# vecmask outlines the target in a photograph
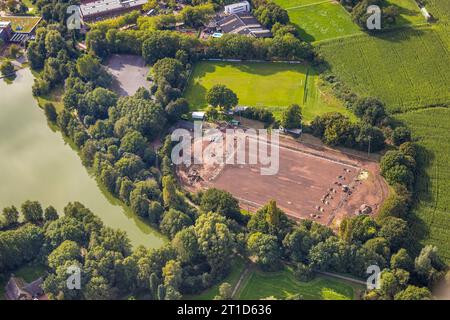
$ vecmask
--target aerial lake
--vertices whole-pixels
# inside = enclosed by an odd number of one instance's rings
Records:
[[[102,219],[105,225],[126,231],[133,245],[143,245],[149,248],[158,248],[165,242],[164,238],[150,226],[130,212],[127,208],[100,187],[93,176],[88,173],[75,150],[65,141],[60,132],[56,131],[49,126],[43,111],[38,106],[32,94],[33,77],[29,69],[23,69],[17,73],[16,79],[10,84],[0,79],[0,209],[6,206],[14,205],[18,207],[26,200],[39,200],[44,208],[51,204],[62,214],[64,206],[69,202],[78,201],[82,203]]]

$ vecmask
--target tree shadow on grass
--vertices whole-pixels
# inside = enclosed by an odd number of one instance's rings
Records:
[[[373,32],[365,32],[370,36],[389,42],[396,43],[405,41],[420,37],[425,34],[424,30],[417,28],[413,28],[408,25],[404,25],[402,26],[394,26],[394,27]]]
[[[415,175],[416,179],[414,187],[413,204],[409,214],[407,218],[409,226],[408,248],[416,255],[419,253],[423,246],[421,241],[428,238],[430,233],[430,229],[426,222],[417,214],[421,203],[433,203],[432,184],[431,178],[427,172],[427,169],[431,168],[436,159],[436,155],[433,151],[426,148],[422,145],[418,143],[424,138],[417,136],[412,140],[416,143],[417,149],[417,154],[415,158],[416,162],[416,171]],[[391,120],[393,126],[407,126],[405,122],[397,118],[393,118]],[[429,210],[433,210],[431,206]]]
[[[421,15],[419,16],[423,17],[420,12],[416,11],[403,7],[400,6],[396,4],[390,4],[397,9],[399,14],[396,19],[396,26],[411,25],[412,25],[412,22],[411,22],[404,17],[405,16],[412,17],[417,15]],[[424,21],[425,23],[425,18]]]
[[[421,203],[433,203],[432,184],[431,179],[426,170],[430,168],[435,160],[435,155],[433,151],[427,149],[421,145],[417,145],[417,151],[416,162],[417,166],[416,173],[416,179],[414,191],[414,202],[408,220],[410,227],[411,237],[411,243],[410,247],[412,251],[418,254],[423,246],[421,241],[429,237],[430,229],[426,222],[422,218],[417,215],[418,209]],[[429,207],[432,211],[433,208]]]
[[[313,35],[309,34],[305,29],[301,28],[298,24],[294,24],[297,29],[298,34],[300,39],[306,42],[314,42],[316,39]]]
[[[216,71],[216,66],[226,66],[227,62],[215,61],[202,61],[197,64],[191,76],[193,78],[201,78],[205,76],[209,73],[212,73]]]
[[[207,89],[199,83],[197,82],[192,82],[189,86],[189,87],[184,96],[184,97],[188,99],[191,110],[203,109],[207,107],[206,97]]]
[[[270,62],[244,62],[242,63],[236,63],[235,67],[241,71],[247,73],[254,75],[263,76],[269,76],[277,74],[277,73],[290,71],[291,72],[298,72],[306,74],[308,67],[303,65],[295,64],[284,63]],[[276,86],[276,84],[273,85]]]

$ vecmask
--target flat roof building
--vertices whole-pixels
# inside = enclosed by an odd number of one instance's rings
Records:
[[[250,12],[251,7],[249,2],[248,1],[244,1],[242,2],[235,3],[228,5],[227,4],[224,8],[224,13],[227,14],[241,13],[246,12]]]
[[[80,11],[83,21],[93,21],[102,18],[112,17],[127,12],[134,10],[139,10],[149,0],[96,0],[92,1],[88,0],[83,0],[80,6]]]
[[[206,113],[202,111],[196,111],[192,112],[192,119],[195,120],[203,120],[205,117]]]
[[[257,37],[271,37],[272,35],[270,31],[262,26],[255,17],[248,13],[238,13],[216,18],[216,26],[221,32],[226,33],[239,34]]]
[[[12,43],[25,44],[28,40],[33,38],[35,30],[37,26],[41,20],[41,17],[31,16],[0,16],[0,37],[3,41]]]

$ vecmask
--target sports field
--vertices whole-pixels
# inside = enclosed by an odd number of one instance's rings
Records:
[[[288,11],[291,22],[297,26],[300,33],[300,37],[305,40],[311,42],[335,38],[348,35],[361,33],[359,27],[352,22],[350,15],[338,2],[318,0],[275,0],[275,2]]]
[[[261,107],[268,107],[278,119],[283,111],[288,105],[296,103],[301,106],[305,121],[310,121],[316,115],[331,111],[338,111],[351,117],[353,116],[340,102],[325,93],[320,92],[317,86],[318,77],[314,69],[307,66],[298,64],[271,63],[208,62],[204,61],[196,64],[184,95],[189,102],[192,110],[201,110],[207,107],[205,96],[207,92],[213,85],[220,84],[226,85],[236,93],[239,99],[239,105]]]
[[[280,137],[277,150],[270,146],[270,152],[277,157],[268,163],[238,164],[235,151],[225,152],[223,142],[228,143],[226,135],[214,134],[214,140],[209,134],[204,137],[195,139],[191,150],[205,150],[201,156],[202,163],[189,166],[180,165],[176,167],[178,179],[186,189],[192,192],[213,187],[230,192],[240,203],[241,208],[254,212],[273,199],[286,214],[295,219],[312,219],[324,225],[334,226],[357,210],[364,203],[369,205],[376,213],[389,191],[384,181],[379,175],[378,164],[340,152],[297,142],[284,137]],[[250,143],[246,143],[242,150],[246,159],[258,159],[258,148],[251,147]],[[236,137],[242,141],[257,141],[242,133],[236,132]],[[259,137],[260,144],[265,142],[264,137]],[[341,187],[347,184],[347,188]]]
[[[450,109],[446,108],[433,108],[396,115],[396,118],[403,121],[412,129],[414,136],[422,146],[426,149],[428,162],[424,169],[417,176],[418,181],[417,184],[419,201],[419,205],[416,210],[417,215],[425,228],[424,233],[416,235],[424,238],[424,243],[436,245],[439,249],[440,253],[449,265],[450,263],[450,188]]]
[[[336,279],[323,276],[318,276],[310,282],[300,282],[294,276],[291,271],[287,270],[275,273],[267,273],[255,270],[251,272],[244,282],[238,294],[238,298],[244,300],[256,300],[270,297],[274,297],[278,299],[286,299],[295,295],[299,294],[303,300],[349,300],[356,299],[355,293],[359,288],[352,284]]]
[[[448,102],[450,101],[450,69],[449,36],[441,25],[436,25],[431,27],[409,28],[388,32],[377,37],[366,35],[334,40],[320,45],[319,49],[331,66],[333,72],[356,92],[360,94],[378,97],[384,101],[391,112],[400,112]]]
[[[25,33],[31,32],[32,30],[37,24],[41,19],[40,17],[28,16],[2,16],[1,18],[0,16],[0,21],[7,21],[11,22],[12,26],[12,29],[14,32]]]

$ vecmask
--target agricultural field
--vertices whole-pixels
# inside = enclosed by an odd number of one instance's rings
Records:
[[[426,3],[426,7],[431,14],[441,22],[446,21],[447,23],[450,19],[450,1],[446,0],[426,0],[425,3]]]
[[[318,276],[314,279],[308,282],[302,282],[296,279],[290,270],[286,269],[284,271],[273,273],[269,273],[253,270],[249,274],[238,293],[238,298],[244,300],[255,300],[270,297],[274,297],[278,299],[286,299],[299,293],[304,300],[351,300],[357,298],[357,291],[361,289],[356,285],[340,280],[324,276]]]
[[[296,64],[270,63],[246,63],[208,62],[204,61],[196,64],[184,95],[189,102],[192,110],[201,110],[207,107],[205,96],[208,89],[217,84],[224,84],[234,91],[239,99],[239,105],[262,107],[266,107],[274,113],[275,117],[279,118],[283,110],[291,104],[297,103],[301,106],[305,121],[310,121],[317,115],[332,111],[338,111],[350,117],[354,117],[339,101],[318,89],[318,76],[314,69],[304,65]]]
[[[335,74],[356,92],[362,95],[379,97],[388,107],[390,112],[401,112],[433,105],[444,104],[450,101],[450,91],[445,89],[450,87],[450,70],[449,37],[442,25],[436,25],[431,27],[409,28],[388,32],[377,37],[365,35],[331,41],[320,45],[319,50],[330,64],[332,72]]]
[[[400,15],[397,19],[396,26],[411,25],[422,24],[426,22],[425,18],[421,13],[418,6],[414,0],[387,0],[388,5],[393,5],[397,7],[399,11]]]
[[[318,3],[322,3],[331,2],[331,0],[276,0],[275,2],[285,9],[289,9],[297,7],[303,7],[312,5],[316,5]]]
[[[432,244],[437,246],[442,257],[450,264],[450,215],[449,217],[450,206],[450,109],[446,108],[434,108],[400,114],[395,117],[402,121],[412,129],[414,138],[418,139],[419,144],[426,149],[428,162],[423,170],[417,174],[418,184],[418,189],[419,205],[416,209],[416,214],[425,227],[425,232],[422,236],[425,244]]]
[[[300,33],[300,37],[306,41],[312,42],[335,38],[355,34],[362,33],[357,25],[352,22],[350,14],[339,3],[331,1],[311,0],[275,0],[275,2],[287,10],[292,23],[298,27]]]
[[[21,33],[27,33],[32,31],[32,30],[37,24],[41,19],[40,17],[28,16],[2,16],[0,19],[2,21],[7,21],[11,22],[13,31]]]

